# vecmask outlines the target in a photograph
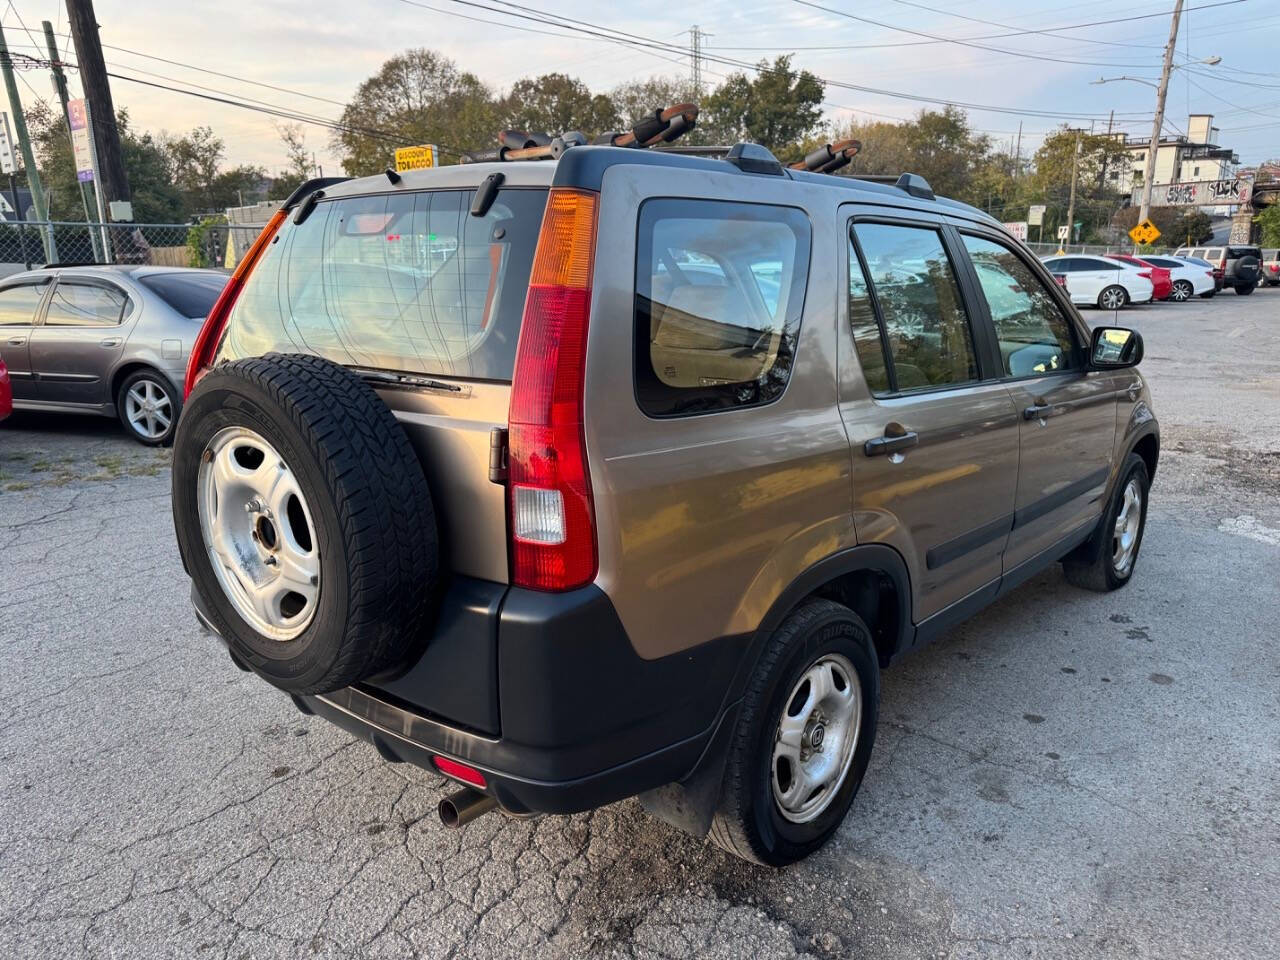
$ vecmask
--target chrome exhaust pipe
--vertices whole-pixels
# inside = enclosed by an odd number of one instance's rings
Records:
[[[498,807],[496,799],[469,788],[464,788],[450,794],[440,801],[438,811],[442,824],[451,829],[458,829]]]

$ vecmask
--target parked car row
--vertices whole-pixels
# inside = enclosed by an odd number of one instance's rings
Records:
[[[1069,254],[1042,258],[1045,265],[1068,291],[1073,303],[1115,311],[1129,305],[1166,300],[1184,302],[1196,297],[1209,298],[1229,286],[1239,295],[1248,295],[1263,282],[1280,285],[1280,250],[1265,251],[1272,256],[1269,262],[1263,259],[1264,251],[1254,247],[1183,248],[1172,254],[1133,255],[1118,253],[1099,255]]]
[[[118,417],[131,437],[150,446],[171,442],[182,403],[182,385],[188,358],[205,319],[227,283],[227,275],[217,270],[114,265],[110,266],[50,267],[22,272],[0,281],[0,419],[12,409],[91,413]]]

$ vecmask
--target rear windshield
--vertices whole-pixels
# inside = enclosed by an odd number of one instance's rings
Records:
[[[138,278],[139,282],[180,314],[188,318],[195,319],[206,317],[228,281],[228,276],[220,273],[174,273],[149,274]]]
[[[218,358],[252,357],[272,350],[315,354],[347,366],[476,379],[510,380],[532,259],[546,199],[546,189],[509,189],[501,191],[483,218],[470,216],[473,190],[457,190],[373,195],[322,201],[300,226],[287,219],[279,238],[253,272],[236,305]]]
[[[1236,259],[1247,256],[1251,256],[1261,260],[1262,256],[1261,251],[1258,247],[1230,247],[1228,253],[1228,259]]]

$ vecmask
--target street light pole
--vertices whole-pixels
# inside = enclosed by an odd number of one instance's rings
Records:
[[[1074,240],[1074,215],[1079,164],[1081,149],[1081,131],[1077,129],[1076,133],[1072,175],[1069,204],[1067,216],[1067,246]]]
[[[1183,0],[1176,0],[1172,16],[1169,38],[1164,53],[1162,73],[1157,90],[1157,97],[1151,139],[1146,158],[1139,222],[1145,221],[1149,217],[1156,161],[1162,130],[1169,79],[1172,70],[1180,17],[1183,6]]]

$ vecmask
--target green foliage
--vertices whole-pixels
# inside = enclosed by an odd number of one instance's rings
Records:
[[[1260,245],[1270,247],[1280,247],[1280,205],[1274,204],[1265,208],[1253,221],[1261,226]]]
[[[283,171],[273,179],[270,192],[272,198],[282,200],[286,198],[301,184],[314,176],[311,156],[306,146],[304,130],[301,124],[279,124],[276,128],[282,143],[285,147],[286,165]]]
[[[516,82],[498,107],[502,128],[554,134],[570,130],[579,130],[590,136],[619,127],[620,119],[614,102],[606,95],[592,93],[585,84],[562,73],[552,73],[533,78],[525,78]]]
[[[218,215],[203,218],[196,224],[189,228],[187,236],[188,266],[195,267],[208,267],[214,264],[210,255],[209,244],[209,238],[212,228],[225,225],[227,221],[225,216]]]
[[[609,95],[622,130],[629,129],[638,119],[654,110],[680,103],[697,101],[685,76],[654,76],[645,80],[626,83],[615,88]],[[694,142],[694,135],[701,131],[703,127],[697,126],[692,135],[688,135],[680,142]]]
[[[742,72],[731,74],[705,101],[699,123],[706,129],[704,135],[727,143],[749,140],[768,146],[782,161],[797,159],[802,155],[802,143],[817,131],[821,124],[821,108],[825,87],[824,83],[810,72],[791,69],[791,56],[778,56],[772,64],[762,60],[754,79]]]
[[[1161,248],[1200,244],[1209,241],[1213,234],[1211,218],[1195,208],[1163,207],[1151,207],[1149,218],[1162,233],[1154,246]],[[1125,234],[1138,223],[1140,209],[1134,205],[1121,210],[1114,216],[1112,221],[1118,232]]]

